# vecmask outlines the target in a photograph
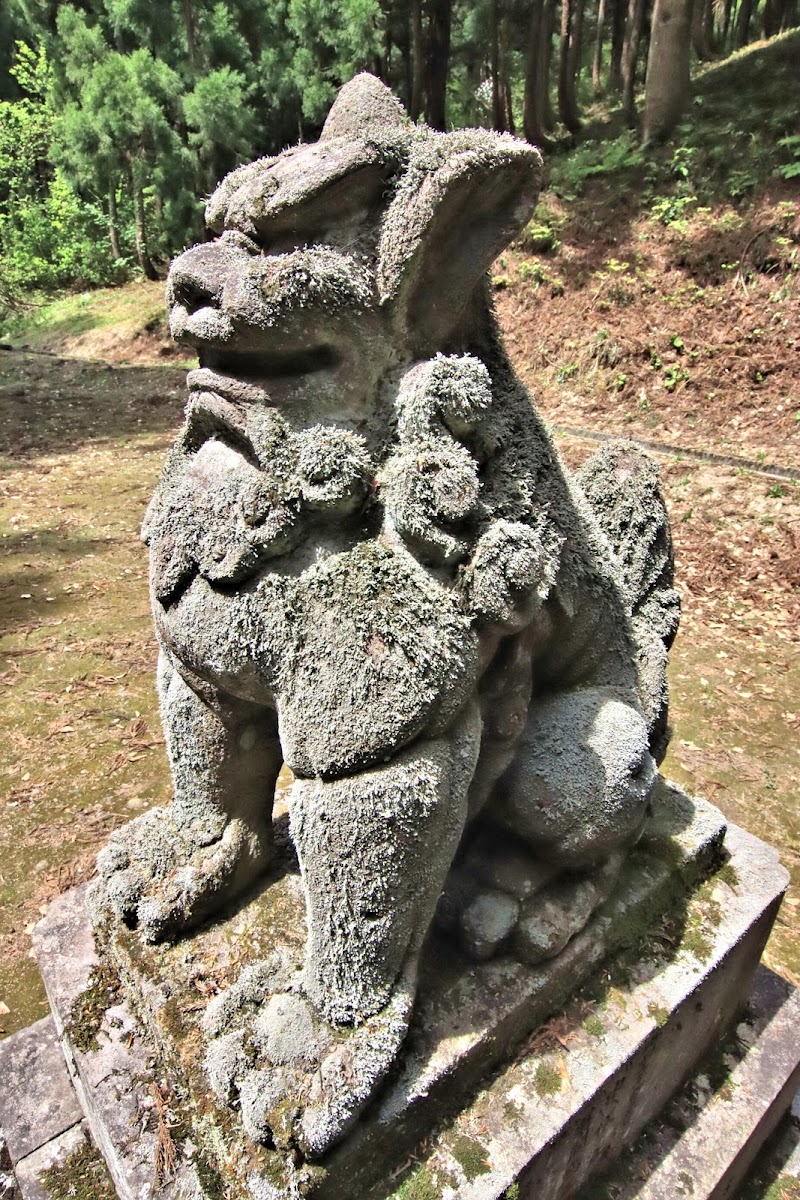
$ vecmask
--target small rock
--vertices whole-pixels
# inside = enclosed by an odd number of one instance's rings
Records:
[[[603,897],[601,889],[592,879],[568,879],[551,886],[532,898],[525,906],[515,932],[514,947],[519,958],[531,966],[559,954],[575,934],[584,927],[594,909]]]
[[[453,869],[448,876],[438,906],[435,918],[437,927],[447,933],[454,933],[458,930],[460,918],[465,910],[474,899],[480,887],[479,881],[472,875],[461,869]]]
[[[459,921],[461,938],[465,950],[474,960],[482,961],[492,957],[500,945],[512,932],[519,918],[519,903],[512,896],[500,891],[486,891],[478,894],[462,913]]]
[[[318,1031],[311,1005],[301,997],[286,993],[272,996],[256,1021],[257,1037],[263,1051],[274,1065],[285,1065],[305,1061],[314,1057],[318,1039]]]

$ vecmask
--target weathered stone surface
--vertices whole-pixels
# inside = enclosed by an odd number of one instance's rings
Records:
[[[454,1119],[419,1140],[415,1183],[422,1195],[439,1195],[445,1200],[499,1200],[516,1184],[519,1200],[571,1200],[586,1181],[630,1144],[742,1007],[789,877],[772,850],[736,827],[729,827],[726,843],[736,875],[717,876],[689,906],[681,943],[657,959],[631,957],[624,977],[615,976],[612,963],[600,976],[600,1002],[582,997],[533,1044],[537,1048],[516,1058]],[[400,1181],[360,1188],[358,1175],[350,1174],[351,1191],[367,1200],[383,1200],[396,1195]],[[342,1179],[338,1189],[320,1190],[320,1196],[342,1199],[348,1194]],[[675,1200],[676,1191],[653,1192],[652,1200]],[[350,1141],[334,1155],[344,1161]]]
[[[748,1001],[749,1021],[741,1030],[753,1042],[743,1060],[731,1071],[722,1093],[711,1097],[700,1110],[695,1120],[639,1186],[623,1186],[618,1193],[620,1200],[661,1200],[687,1193],[686,1180],[690,1178],[692,1200],[727,1200],[735,1196],[759,1150],[790,1106],[800,1082],[800,993],[762,966]]]
[[[12,1167],[11,1160],[4,1134],[0,1126],[0,1200],[20,1200],[19,1192],[16,1179]]]
[[[54,1024],[67,1060],[75,1090],[95,1143],[104,1157],[121,1200],[150,1200],[154,1186],[159,1135],[158,1106],[154,1092],[163,1078],[151,1048],[143,1038],[126,1004],[115,1004],[104,1013],[96,1031],[96,1048],[79,1050],[70,1032],[77,1004],[92,984],[93,972],[99,965],[85,903],[86,887],[59,896],[52,904],[47,917],[34,928],[32,940],[52,1011]],[[191,1164],[179,1159],[174,1177],[164,1180],[159,1194],[166,1200],[201,1200],[202,1194]]]
[[[800,1077],[800,1042],[796,1036],[800,1014],[800,991],[762,965],[758,969],[739,1024],[703,1058],[694,1074],[607,1173],[579,1193],[575,1200],[590,1200],[601,1191],[620,1200],[670,1200],[674,1197],[691,1196],[695,1200],[724,1200],[737,1195],[761,1146],[773,1161],[773,1176],[792,1174],[792,1130],[788,1127],[777,1145],[765,1146],[765,1142],[788,1111]],[[763,1195],[766,1187],[746,1194]]]
[[[77,1151],[82,1147],[88,1134],[86,1121],[81,1121],[56,1137],[44,1143],[34,1152],[20,1162],[16,1169],[20,1200],[52,1200],[51,1192],[42,1178],[43,1174],[55,1166],[60,1166]]]
[[[460,918],[462,942],[470,956],[477,961],[490,958],[516,927],[519,916],[519,903],[515,898],[502,891],[480,891],[463,911]]]
[[[79,1122],[83,1114],[74,1091],[52,1018],[47,1017],[0,1042],[0,1107],[3,1129],[12,1166]]]
[[[111,945],[122,974],[136,977],[141,1017],[159,1053],[162,1071],[185,1101],[182,1108],[200,1157],[222,1172],[232,1196],[251,1197],[268,1185],[287,1194],[293,1182],[309,1188],[312,1195],[361,1196],[377,1177],[387,1179],[398,1163],[448,1113],[455,1097],[473,1094],[488,1071],[502,1063],[511,1048],[568,999],[578,984],[596,971],[607,952],[636,940],[653,919],[675,907],[679,919],[683,882],[702,879],[721,862],[724,823],[718,811],[666,785],[658,785],[651,824],[625,869],[616,893],[556,959],[534,970],[508,957],[470,965],[439,940],[434,940],[423,960],[421,986],[396,1080],[351,1128],[341,1148],[320,1158],[320,1167],[309,1171],[292,1153],[254,1148],[241,1123],[210,1091],[205,1071],[205,1042],[197,1023],[204,996],[217,994],[209,1013],[220,1009],[221,1028],[243,1027],[269,1039],[279,1024],[290,1027],[296,1056],[279,1071],[314,1070],[315,1040],[323,1034],[305,1007],[283,1006],[274,1023],[248,1025],[248,983],[245,975],[233,989],[225,987],[243,945],[264,961],[266,945],[282,948],[266,970],[280,990],[302,962],[303,898],[297,877],[290,869],[224,919],[201,928],[179,944],[144,948],[131,933],[117,933]],[[80,892],[61,898],[35,935],[51,1001],[64,1013],[84,985],[62,961],[64,947],[74,944],[80,957],[89,935]],[[342,1097],[357,1084],[360,1047],[384,1035],[369,1023],[344,1036],[335,1030]],[[72,1050],[82,1078],[93,1079],[108,1068],[108,1060]],[[146,1046],[134,1037],[137,1073],[150,1070]],[[310,1106],[309,1136],[315,1135],[310,1120],[326,1121],[325,1108]],[[126,1047],[130,1025],[124,1016],[122,1045],[114,1043],[114,1056]],[[224,1094],[225,1061],[216,1061],[219,1088]],[[298,1054],[297,1023],[306,1039],[305,1052]],[[253,996],[260,996],[264,981],[252,978]],[[63,991],[58,979],[61,970],[74,989]]]
[[[271,815],[276,778],[285,762],[295,774],[289,800],[290,834],[301,865],[306,921],[302,962],[278,992],[252,955],[234,960],[247,975],[247,999],[218,1009],[208,1067],[225,1104],[239,1104],[251,1139],[321,1156],[345,1134],[395,1061],[407,1031],[419,977],[419,955],[450,870],[491,843],[483,887],[443,915],[473,958],[484,960],[516,945],[529,961],[557,955],[606,898],[605,876],[640,836],[666,739],[666,654],[678,620],[669,531],[656,468],[631,446],[602,451],[584,473],[585,489],[569,476],[502,345],[492,312],[486,269],[533,212],[542,173],[539,152],[518,138],[481,129],[442,133],[411,123],[379,80],[362,74],[341,89],[319,141],[240,168],[224,179],[208,202],[206,220],[214,237],[177,257],[167,287],[171,333],[198,353],[200,366],[188,375],[188,413],[146,517],[162,718],[174,784],[174,801],[116,831],[101,856],[91,902],[99,933],[112,941],[120,924],[148,944],[180,938],[277,870]],[[295,1052],[300,993],[308,1003],[310,1060],[300,1064]],[[498,825],[506,831],[510,862],[498,862]],[[546,893],[551,869],[565,873]]]

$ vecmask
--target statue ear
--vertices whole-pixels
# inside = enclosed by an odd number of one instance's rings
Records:
[[[378,284],[382,303],[393,308],[401,337],[405,334],[413,351],[419,354],[444,345],[470,304],[475,289],[496,256],[530,219],[540,189],[542,161],[537,149],[509,135],[470,131],[445,135],[428,135],[411,161],[383,221],[379,255]]]

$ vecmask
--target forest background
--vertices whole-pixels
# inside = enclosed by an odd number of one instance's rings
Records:
[[[688,107],[690,63],[714,61],[755,39],[773,36],[798,24],[798,0],[454,0],[89,0],[65,4],[50,0],[6,0],[0,7],[0,303],[14,304],[29,290],[122,282],[135,270],[152,279],[176,251],[202,237],[202,198],[235,165],[317,135],[337,87],[361,69],[377,73],[403,99],[410,116],[439,129],[480,124],[519,133],[546,150],[572,147],[589,112],[589,151],[582,160],[583,175],[646,161],[642,148],[669,135]],[[800,174],[800,141],[792,107],[779,108],[761,134],[785,179]],[[592,137],[591,121],[614,110],[615,119]],[[688,158],[671,163],[676,182],[688,179]],[[636,112],[636,88],[645,83],[641,115]],[[735,103],[737,81],[734,73],[726,82]],[[702,113],[690,113],[690,124],[702,126]],[[747,173],[737,181],[740,192],[748,190]]]

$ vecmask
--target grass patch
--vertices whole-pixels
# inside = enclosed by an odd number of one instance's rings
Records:
[[[91,1143],[86,1138],[83,1144],[61,1164],[50,1168],[42,1174],[41,1180],[50,1200],[117,1200],[117,1193],[105,1164],[100,1155]]]
[[[562,1084],[562,1079],[558,1070],[551,1064],[544,1062],[540,1062],[537,1067],[533,1081],[536,1092],[541,1098],[556,1094],[560,1091]]]
[[[72,1042],[78,1050],[85,1052],[98,1048],[97,1035],[100,1029],[106,1010],[118,1001],[120,994],[120,982],[116,972],[108,965],[103,963],[93,969],[87,988],[75,1000],[71,1008],[67,1025],[67,1032]]]
[[[125,287],[105,288],[77,293],[66,293],[53,297],[33,297],[31,306],[19,312],[7,315],[0,325],[0,336],[13,344],[24,344],[36,350],[47,349],[91,331],[125,323],[131,334],[139,330],[155,331],[166,327],[163,283],[142,281]]]

